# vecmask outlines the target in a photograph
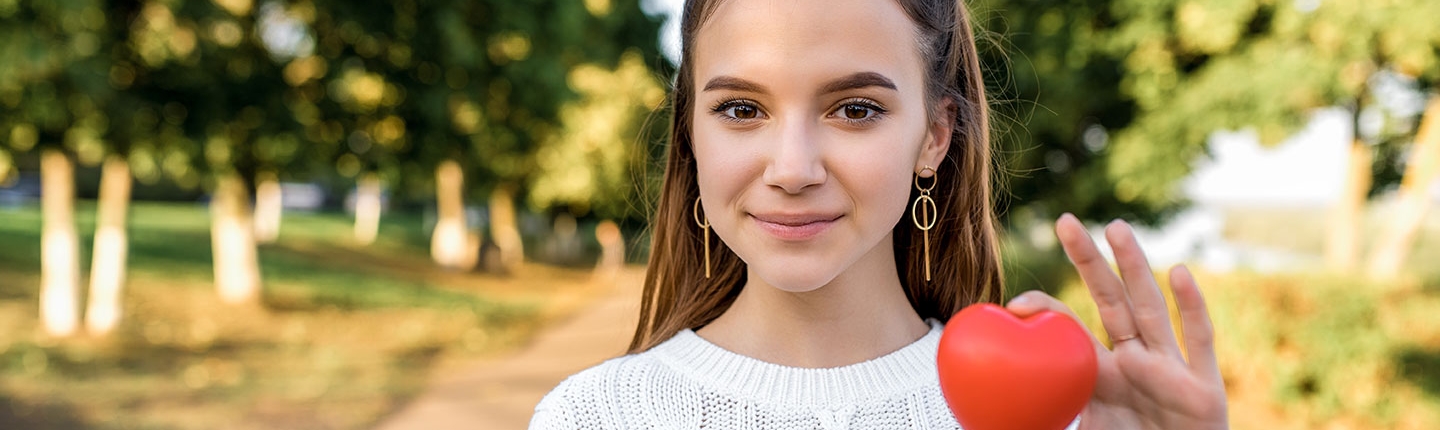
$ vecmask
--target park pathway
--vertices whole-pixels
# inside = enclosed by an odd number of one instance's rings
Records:
[[[625,269],[608,292],[600,295],[593,301],[548,329],[543,329],[530,344],[517,352],[436,375],[426,390],[401,410],[381,422],[376,430],[429,430],[462,429],[493,430],[526,429],[536,403],[566,376],[624,353],[637,320],[642,271]]]

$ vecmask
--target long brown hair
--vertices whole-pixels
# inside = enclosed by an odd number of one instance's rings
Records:
[[[897,0],[917,27],[920,56],[926,60],[926,94],[932,120],[951,120],[953,125],[950,148],[941,166],[935,166],[937,183],[932,192],[940,215],[931,237],[932,281],[924,281],[921,233],[906,214],[893,229],[894,252],[903,287],[912,306],[921,317],[944,321],[965,306],[979,302],[995,302],[1001,300],[1003,284],[991,195],[991,166],[987,100],[968,12],[959,0]],[[681,19],[681,59],[672,93],[669,147],[663,183],[652,223],[652,246],[642,294],[639,322],[629,347],[630,354],[647,350],[682,330],[704,326],[730,307],[746,281],[746,264],[721,241],[711,249],[713,272],[708,280],[704,275],[704,231],[696,222],[691,209],[699,196],[690,124],[695,88],[693,65],[695,35],[723,0],[687,0]],[[956,104],[954,113],[938,109],[947,98]],[[911,189],[912,201],[919,193]]]

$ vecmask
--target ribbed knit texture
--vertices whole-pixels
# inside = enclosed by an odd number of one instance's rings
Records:
[[[944,401],[938,382],[935,357],[943,325],[931,320],[931,330],[919,340],[888,355],[854,365],[820,369],[797,368],[768,363],[725,350],[686,330],[646,352],[613,359],[566,379],[538,404],[530,429],[827,429],[956,429],[960,428]]]

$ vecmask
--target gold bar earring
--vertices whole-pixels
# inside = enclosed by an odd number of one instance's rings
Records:
[[[930,195],[930,191],[934,188],[936,181],[933,177],[932,182],[928,187],[922,187],[919,182],[922,174],[926,171],[935,172],[930,166],[925,166],[915,177],[914,186],[921,193],[912,204],[912,220],[917,228],[923,232],[925,281],[931,281],[931,273],[929,230],[934,227],[937,217],[931,217],[932,213],[938,216],[938,209],[933,199]]]
[[[696,224],[702,228],[703,232],[705,274],[705,278],[708,279],[711,277],[711,265],[709,233],[710,225],[707,218],[702,217],[700,213],[700,200],[698,197],[693,204],[693,214]]]

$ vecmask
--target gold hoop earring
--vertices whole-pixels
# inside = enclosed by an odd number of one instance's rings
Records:
[[[711,277],[711,265],[709,233],[710,225],[707,218],[702,217],[700,213],[700,199],[696,198],[693,207],[692,214],[697,225],[702,228],[703,232],[705,276],[706,280]]]
[[[914,186],[921,193],[912,204],[912,221],[917,228],[923,232],[924,250],[924,265],[925,279],[928,283],[931,279],[930,246],[928,231],[935,226],[938,215],[938,209],[930,193],[939,179],[932,177],[932,183],[927,187],[922,187],[920,183],[921,175],[927,170],[934,174],[935,170],[928,165],[915,175]]]

